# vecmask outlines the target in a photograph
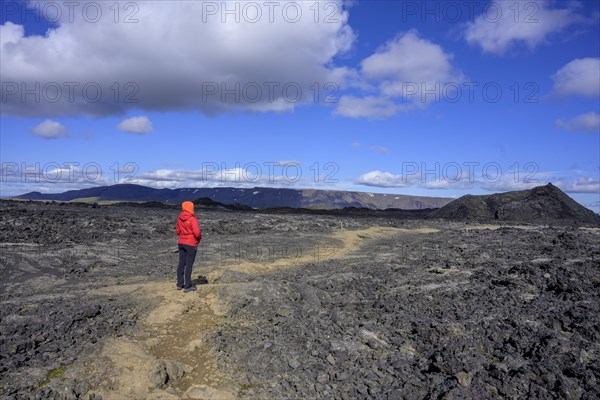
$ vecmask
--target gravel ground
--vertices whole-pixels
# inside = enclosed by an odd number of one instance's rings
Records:
[[[365,398],[398,399],[533,398],[597,399],[600,393],[600,274],[600,251],[598,232],[547,228],[530,230],[503,228],[497,230],[448,230],[426,235],[402,235],[368,245],[361,254],[342,262],[337,260],[281,271],[262,278],[244,293],[232,308],[231,318],[252,322],[242,329],[233,324],[214,337],[226,368],[236,371],[239,381],[245,383],[244,398]]]
[[[130,206],[94,206],[86,204],[0,201],[0,270],[2,277],[0,300],[0,391],[5,398],[65,398],[63,387],[68,387],[66,398],[76,397],[85,392],[89,385],[83,382],[53,386],[55,377],[61,378],[66,368],[97,350],[103,339],[125,336],[133,332],[138,319],[157,304],[143,302],[133,294],[100,289],[137,282],[173,280],[177,259],[174,226],[179,210]],[[195,266],[195,273],[206,274],[219,266],[244,261],[267,262],[288,256],[287,251],[306,251],[318,241],[317,237],[341,226],[337,217],[302,215],[287,215],[283,216],[212,210],[200,211],[201,225],[204,237]],[[355,228],[365,225],[368,221],[343,221],[344,228]]]
[[[210,337],[217,364],[236,381],[238,398],[319,398],[438,399],[490,398],[595,399],[600,395],[600,232],[570,227],[502,227],[498,229],[480,229],[458,222],[408,220],[388,217],[263,213],[205,210],[199,212],[204,237],[194,275],[210,276],[219,270],[219,285],[236,285],[226,293],[226,316]],[[94,382],[73,378],[67,371],[93,355],[107,339],[133,336],[140,327],[139,320],[160,303],[158,299],[142,299],[133,291],[121,290],[131,283],[173,280],[177,257],[174,224],[179,210],[128,206],[101,206],[0,201],[0,269],[2,276],[0,323],[0,392],[3,398],[87,398]],[[341,230],[364,229],[375,226],[405,228],[388,236],[363,240],[360,250],[338,257],[315,257],[305,264],[253,275],[226,269],[236,263],[269,263],[315,253],[315,247],[335,252],[340,243],[329,236]],[[424,226],[440,230],[426,234],[409,231]]]

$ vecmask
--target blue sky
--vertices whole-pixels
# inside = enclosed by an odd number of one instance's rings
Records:
[[[78,2],[31,2],[3,1],[0,31],[2,97],[0,122],[1,196],[10,196],[33,190],[52,192],[120,182],[133,182],[155,187],[252,186],[303,187],[451,197],[523,189],[551,182],[597,213],[600,209],[600,2],[521,1],[441,2],[430,1],[310,2],[177,2]]]

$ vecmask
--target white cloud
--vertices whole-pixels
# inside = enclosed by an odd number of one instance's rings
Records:
[[[133,183],[147,186],[165,188],[200,187],[238,187],[243,188],[262,187],[292,187],[296,186],[303,187],[319,186],[316,182],[310,179],[308,175],[304,178],[300,162],[292,161],[278,161],[273,162],[238,164],[230,168],[214,163],[209,163],[198,169],[163,169],[148,171],[134,175],[127,179],[121,181],[120,183]]]
[[[382,187],[417,187],[425,189],[449,189],[460,190],[471,189],[482,183],[482,179],[471,175],[468,167],[461,166],[456,163],[450,163],[443,166],[439,163],[428,166],[423,162],[420,166],[416,164],[403,166],[403,174],[396,174],[377,170],[366,173],[357,178],[354,182],[355,184]]]
[[[30,129],[32,133],[37,136],[48,139],[53,139],[67,136],[66,129],[61,123],[48,119]]]
[[[579,131],[600,132],[600,114],[593,112],[589,112],[577,116],[569,120],[557,119],[555,122],[556,125],[562,129],[569,131]]]
[[[507,179],[502,179],[497,182],[488,182],[481,185],[482,190],[497,192],[500,191],[509,191],[530,189],[537,186],[541,186],[550,182],[563,191],[567,193],[600,193],[600,184],[597,179],[586,177],[571,178],[565,177],[548,177],[550,176],[542,172],[540,177],[546,175],[545,179],[538,179],[530,181]]]
[[[242,168],[237,168],[219,169],[216,170],[209,168],[195,170],[173,169],[163,169],[141,173],[139,176],[131,177],[136,183],[156,187],[199,187],[210,186],[215,184],[238,183],[256,183],[257,177],[252,171]]]
[[[488,191],[494,192],[515,191],[526,190],[531,189],[535,187],[544,185],[546,183],[539,181],[530,181],[507,179],[501,179],[498,181],[487,181],[480,185],[481,189]]]
[[[578,13],[580,6],[577,2],[567,2],[566,8],[551,8],[553,2],[544,0],[532,1],[513,1],[495,0],[483,8],[483,13],[465,25],[464,37],[469,44],[478,45],[484,52],[502,55],[517,44],[522,44],[531,49],[548,40],[551,35],[561,32],[571,25],[581,22],[585,19]]]
[[[416,169],[408,168],[401,174],[397,174],[375,170],[364,174],[355,179],[353,184],[386,188],[416,188],[438,190],[454,190],[461,191],[479,189],[491,192],[499,192],[531,189],[551,182],[562,190],[568,193],[600,193],[600,183],[597,178],[592,178],[588,176],[572,177],[566,176],[560,171],[539,171],[523,170],[516,176],[514,171],[509,173],[497,174],[490,169],[487,176],[483,170],[474,170],[472,175],[467,168],[458,171],[449,165],[439,166],[429,171],[424,170],[429,166],[422,164],[420,168],[415,165]]]
[[[452,55],[445,53],[440,46],[419,37],[417,31],[410,31],[388,42],[374,53],[361,62],[362,74],[366,79],[380,82],[379,87],[382,94],[389,97],[408,96],[415,84],[420,92],[422,84],[427,88],[433,88],[436,84],[440,84],[461,79],[461,74],[455,70],[451,64]]]
[[[113,169],[93,162],[82,165],[71,163],[58,164],[54,162],[44,164],[36,163],[25,166],[19,163],[9,162],[0,164],[0,176],[5,177],[2,196],[21,194],[32,191],[52,193],[98,186],[128,183],[157,188],[182,188],[227,187],[247,188],[260,187],[288,188],[295,187],[301,188],[328,189],[337,188],[339,182],[333,182],[333,175],[326,179],[316,179],[307,167],[302,168],[299,161],[284,161],[238,163],[228,166],[222,163],[210,162],[203,162],[202,167],[197,169],[167,168],[139,172],[136,163],[123,164],[115,174],[102,173],[103,166],[104,170]]]
[[[132,133],[140,134],[149,133],[153,131],[153,126],[151,121],[145,116],[136,116],[124,120],[117,125],[118,129],[125,132]]]
[[[400,188],[409,187],[418,187],[426,189],[452,189],[459,190],[470,189],[476,186],[480,182],[470,177],[467,171],[463,171],[459,176],[449,176],[445,177],[437,174],[427,174],[422,171],[414,171],[408,172],[404,175],[376,170],[363,174],[357,178],[354,183],[360,185],[380,187],[396,187]]]
[[[410,186],[412,182],[405,177],[401,175],[396,175],[388,172],[384,172],[376,170],[364,174],[357,178],[354,183],[360,185],[372,186],[381,187],[403,187]]]
[[[554,185],[558,187],[562,190],[568,193],[595,193],[600,195],[600,182],[596,179],[589,177],[580,177],[576,179],[561,179],[556,182],[553,182]]]
[[[8,22],[0,25],[0,63],[3,84],[7,84],[2,110],[3,114],[25,116],[89,115],[97,116],[122,114],[132,109],[149,111],[194,110],[209,114],[238,110],[267,111],[283,111],[313,101],[315,81],[319,84],[322,94],[329,90],[324,86],[331,81],[341,85],[347,77],[351,78],[352,71],[333,65],[333,58],[350,49],[355,36],[348,24],[348,13],[342,0],[331,1],[327,22],[323,11],[317,23],[314,17],[314,5],[310,2],[272,2],[272,13],[266,3],[256,2],[261,12],[258,22],[252,22],[257,14],[242,2],[218,2],[186,1],[152,2],[94,2],[94,7],[102,7],[100,22],[91,23],[82,18],[82,5],[78,3],[73,22],[68,21],[69,15],[66,9],[57,28],[50,29],[46,36],[24,36],[23,26]],[[22,83],[32,89],[39,82],[43,98],[43,87],[57,83],[62,94],[58,101],[33,101],[32,95],[23,103],[19,92]],[[225,7],[238,7],[241,17],[237,23],[234,15],[222,13]],[[123,19],[135,11],[131,6],[137,4],[136,23],[123,23]],[[68,82],[75,82],[74,98],[70,100]],[[120,22],[114,23],[115,7],[121,9]],[[219,11],[213,15],[205,9],[214,5]],[[296,7],[300,7],[298,21],[292,22],[296,17]],[[235,94],[227,94],[224,90],[234,90]],[[91,84],[85,94],[83,88]],[[97,87],[103,91],[97,96]]]
[[[600,96],[600,58],[589,58],[574,59],[559,70],[552,76],[554,83],[554,91],[561,95],[579,95],[591,97]]]
[[[453,180],[441,179],[429,181],[423,184],[422,187],[428,189],[440,189],[449,190],[447,189],[462,190],[471,189],[475,187],[476,182],[472,180],[466,179]]]
[[[280,167],[291,167],[298,166],[302,163],[301,162],[296,160],[278,160],[280,161],[268,162],[267,161],[266,165],[272,165]]]
[[[361,98],[353,96],[341,96],[334,114],[354,118],[362,118],[366,117],[375,119],[389,117],[395,115],[398,111],[400,107],[391,100],[386,98],[369,96]]]
[[[347,95],[340,98],[335,114],[355,118],[384,118],[392,116],[399,112],[425,107],[432,103],[441,101],[446,93],[450,93],[454,87],[464,79],[463,73],[453,66],[451,62],[453,56],[443,50],[441,46],[420,37],[416,31],[412,30],[390,40],[361,62],[360,76],[362,82],[354,86],[365,92],[364,97]]]

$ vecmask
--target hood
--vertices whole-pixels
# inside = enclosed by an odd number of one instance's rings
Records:
[[[182,211],[179,216],[179,219],[183,221],[185,221],[194,216],[195,215],[187,211]]]
[[[185,211],[189,212],[190,214],[194,214],[194,204],[190,201],[186,201],[182,203],[182,210]]]

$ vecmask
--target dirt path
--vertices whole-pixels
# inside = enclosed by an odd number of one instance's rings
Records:
[[[128,398],[143,399],[235,399],[240,388],[238,384],[230,380],[225,373],[215,367],[215,358],[209,338],[226,318],[228,296],[232,285],[248,285],[244,283],[199,285],[198,291],[185,294],[176,290],[174,281],[142,284],[129,284],[97,289],[98,294],[132,293],[154,301],[159,297],[159,306],[150,311],[142,322],[138,333],[133,337],[108,341],[97,356],[85,364],[86,373],[96,375],[102,383],[87,393],[101,395],[103,400]],[[310,262],[343,258],[360,249],[364,242],[397,234],[425,234],[439,231],[431,228],[407,229],[373,227],[368,229],[336,232],[328,237],[336,246],[327,246],[327,250],[316,249],[311,253],[292,258],[279,259],[265,264],[246,262],[226,266],[215,270],[209,274],[208,279],[211,283],[220,277],[225,269],[252,274],[259,274]]]

